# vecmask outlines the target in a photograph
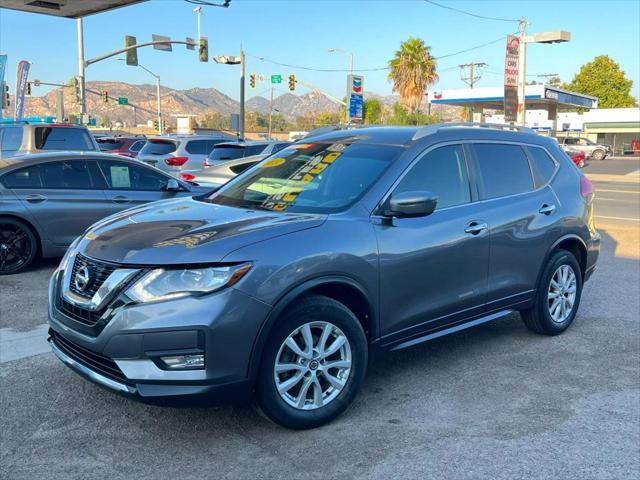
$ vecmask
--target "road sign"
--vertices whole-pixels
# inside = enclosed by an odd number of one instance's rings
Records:
[[[196,43],[194,39],[190,37],[187,37],[186,40],[186,44],[187,42],[186,48],[189,50],[195,50]]]
[[[121,105],[127,105],[129,104],[128,99],[127,97],[118,97],[118,104]]]
[[[158,50],[165,51],[172,51],[172,44],[170,43],[159,43],[153,45],[153,48]],[[152,35],[152,41],[155,42],[169,42],[171,41],[170,37],[153,34]]]
[[[276,75],[271,75],[271,83],[274,84],[278,84],[282,83],[282,75],[278,74]]]

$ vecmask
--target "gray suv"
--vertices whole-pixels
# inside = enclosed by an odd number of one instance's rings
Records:
[[[288,147],[209,194],[151,204],[123,212],[95,224],[73,243],[50,280],[50,341],[55,354],[72,369],[100,385],[145,402],[179,404],[189,401],[245,401],[255,396],[265,415],[281,425],[296,429],[316,427],[337,417],[350,405],[362,385],[370,358],[380,351],[402,349],[519,311],[528,329],[544,335],[558,335],[570,326],[578,310],[583,284],[595,270],[601,240],[593,222],[593,187],[553,141],[526,130],[505,130],[484,125],[437,125],[424,127],[376,127],[325,133]]]
[[[599,144],[587,138],[575,137],[565,137],[557,139],[565,149],[569,149],[576,151],[584,152],[588,160],[589,158],[597,161],[604,160],[607,156],[612,154],[612,149],[610,145],[603,144]]]

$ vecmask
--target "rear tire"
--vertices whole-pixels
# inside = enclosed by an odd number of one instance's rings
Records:
[[[559,249],[550,258],[543,272],[537,289],[533,307],[520,313],[527,328],[536,333],[546,335],[557,335],[563,332],[571,325],[578,311],[582,289],[582,277],[580,267],[573,254],[565,250]]]
[[[317,427],[331,421],[344,412],[354,399],[364,380],[367,366],[368,346],[366,335],[357,317],[344,305],[330,298],[318,295],[309,295],[298,301],[284,313],[273,329],[264,350],[257,382],[257,397],[263,414],[274,422],[291,429],[305,429]]]
[[[18,273],[23,271],[30,266],[37,257],[38,249],[38,244],[37,239],[31,228],[25,223],[17,219],[4,217],[0,219],[0,275],[8,275]]]

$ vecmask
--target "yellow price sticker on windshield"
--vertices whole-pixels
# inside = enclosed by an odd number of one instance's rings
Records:
[[[271,159],[264,162],[261,165],[262,168],[270,168],[279,166],[285,163],[285,159],[280,157],[276,157],[276,158]]]

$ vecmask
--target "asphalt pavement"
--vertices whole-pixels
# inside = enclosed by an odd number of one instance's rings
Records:
[[[527,331],[518,314],[377,359],[354,406],[332,424],[310,431],[292,432],[268,422],[250,407],[219,407],[203,409],[174,409],[146,406],[118,396],[80,378],[43,349],[46,309],[46,282],[56,262],[49,262],[23,274],[0,279],[0,479],[172,478],[253,479],[289,478],[318,479],[479,479],[640,479],[640,235],[638,182],[633,179],[634,160],[605,160],[602,165],[590,165],[585,172],[595,180],[597,191],[597,222],[604,239],[598,270],[584,288],[581,306],[574,325],[560,337],[543,337]],[[616,177],[598,181],[596,175]]]

